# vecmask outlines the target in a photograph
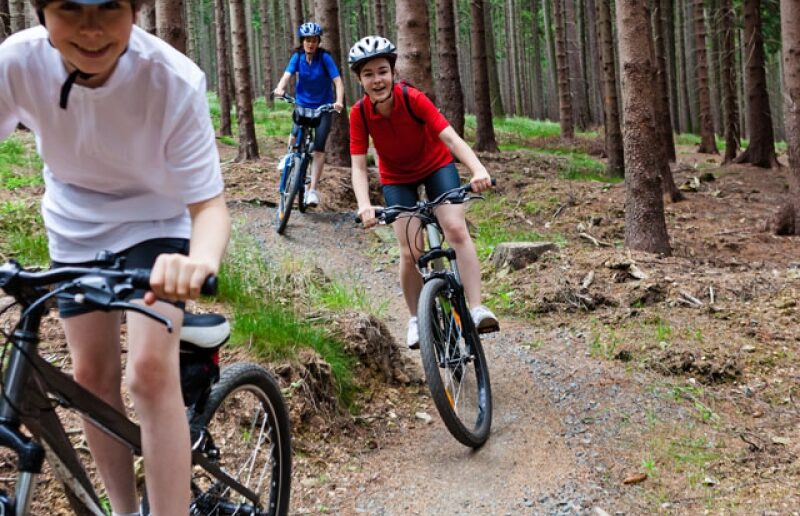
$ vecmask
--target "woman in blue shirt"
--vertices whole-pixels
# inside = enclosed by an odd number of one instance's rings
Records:
[[[299,105],[310,108],[333,102],[337,113],[344,108],[344,86],[338,69],[330,53],[320,46],[322,29],[318,23],[308,22],[299,26],[298,33],[301,44],[292,55],[283,75],[274,91],[275,96],[283,96],[288,82],[292,75],[297,74],[296,100]],[[305,195],[305,203],[309,206],[317,206],[320,202],[317,186],[324,166],[325,146],[331,125],[331,112],[323,113],[320,124],[316,130],[315,136],[311,183]],[[335,85],[335,103],[333,87]],[[290,141],[290,146],[294,143]]]

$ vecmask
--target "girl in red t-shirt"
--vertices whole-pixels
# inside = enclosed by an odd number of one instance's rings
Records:
[[[472,150],[422,92],[395,82],[396,47],[388,40],[379,36],[366,36],[350,49],[348,61],[366,95],[352,109],[350,119],[350,147],[352,158],[352,182],[358,205],[358,213],[366,228],[375,225],[375,211],[369,199],[367,161],[368,138],[371,134],[379,160],[379,173],[386,205],[414,206],[417,201],[418,186],[424,183],[428,199],[433,199],[450,189],[460,187],[460,180],[451,155],[456,156],[472,174],[470,182],[475,193],[491,188],[491,177]],[[437,207],[437,217],[448,241],[459,257],[459,269],[474,322],[479,329],[499,328],[498,321],[492,312],[481,303],[480,266],[476,251],[467,229],[463,205],[456,204]],[[414,218],[403,218],[392,224],[400,246],[400,282],[411,316],[408,323],[407,342],[409,348],[416,349],[419,344],[416,314],[422,279],[415,265],[423,242],[409,245],[408,235],[419,235],[419,221]]]

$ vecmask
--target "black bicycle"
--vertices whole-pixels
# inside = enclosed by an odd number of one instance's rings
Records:
[[[293,97],[285,95],[276,98],[295,105],[293,112],[293,119],[295,126],[293,134],[294,142],[283,162],[279,187],[279,200],[275,223],[276,233],[283,234],[285,230],[296,198],[300,212],[305,212],[306,206],[304,197],[307,172],[313,160],[315,129],[319,126],[323,113],[335,111],[333,104],[324,104],[316,108],[308,108],[298,105]]]
[[[162,323],[172,332],[170,321],[145,306],[124,301],[136,288],[149,288],[150,270],[124,268],[124,260],[115,259],[92,268],[67,267],[37,272],[25,269],[13,261],[0,265],[0,288],[15,301],[2,311],[19,304],[19,317],[3,351],[4,374],[0,402],[0,445],[16,452],[18,458],[13,494],[0,490],[0,514],[28,515],[33,500],[36,474],[41,473],[45,456],[63,486],[70,506],[76,514],[106,515],[104,508],[55,409],[59,407],[75,410],[130,448],[137,455],[141,455],[140,428],[121,413],[87,391],[39,354],[40,325],[50,299],[64,297],[105,310],[132,310]],[[289,419],[278,384],[267,370],[255,364],[237,363],[219,371],[218,352],[230,334],[226,318],[216,314],[187,314],[181,334],[181,385],[189,419],[192,445],[191,515],[283,515],[288,512],[291,476],[291,456]],[[214,294],[217,278],[209,278],[203,288],[205,294]],[[143,514],[149,513],[146,493],[142,503]]]
[[[475,448],[482,446],[489,437],[492,415],[492,401],[488,366],[477,329],[471,317],[457,265],[455,249],[443,246],[443,234],[434,210],[442,204],[459,204],[482,196],[471,196],[471,185],[468,184],[444,193],[431,202],[419,201],[415,207],[394,206],[375,209],[379,223],[390,224],[402,217],[415,217],[421,221],[426,235],[426,246],[417,263],[424,282],[418,305],[418,319],[421,357],[427,383],[436,407],[449,432],[462,444]],[[417,241],[409,237],[409,242]]]

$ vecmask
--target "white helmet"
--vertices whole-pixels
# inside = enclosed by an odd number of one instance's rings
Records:
[[[393,67],[397,57],[396,48],[394,44],[386,38],[379,36],[366,36],[354,44],[349,52],[348,59],[348,63],[353,71],[358,71],[366,62],[375,58],[382,57],[387,58]]]

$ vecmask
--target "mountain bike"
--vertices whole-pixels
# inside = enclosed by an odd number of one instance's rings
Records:
[[[444,246],[443,232],[436,217],[436,208],[444,204],[458,204],[482,197],[470,195],[472,186],[468,184],[444,193],[431,202],[419,201],[415,207],[394,206],[376,209],[376,218],[380,224],[390,224],[402,217],[414,217],[420,219],[426,238],[426,246],[416,264],[424,280],[418,305],[418,319],[421,357],[427,383],[438,412],[450,433],[462,444],[475,448],[482,446],[488,438],[492,420],[492,401],[488,366],[478,332],[472,319],[458,270],[455,249]],[[417,238],[409,238],[409,242],[415,242]]]
[[[149,289],[149,269],[124,269],[124,259],[113,258],[88,268],[67,267],[41,271],[27,270],[12,260],[0,266],[0,288],[15,301],[1,310],[0,314],[19,304],[19,316],[3,350],[2,397],[0,401],[0,445],[17,453],[18,460],[15,471],[13,493],[0,491],[0,515],[29,515],[36,481],[46,457],[56,477],[63,483],[68,503],[76,515],[106,515],[100,499],[55,409],[73,409],[130,448],[135,455],[142,455],[140,428],[123,414],[90,393],[41,355],[39,330],[50,299],[64,297],[104,310],[125,310],[137,312],[161,323],[172,332],[172,321],[142,305],[125,301],[135,289]],[[282,515],[288,512],[291,467],[289,418],[277,383],[268,371],[256,364],[238,363],[219,371],[218,352],[230,334],[226,318],[216,314],[187,314],[181,332],[181,384],[190,428],[192,448],[191,515]],[[202,289],[205,294],[214,294],[217,278],[210,277]],[[142,502],[143,514],[149,514],[146,492]]]
[[[294,104],[293,119],[295,126],[293,134],[294,142],[282,163],[279,190],[279,199],[275,223],[275,228],[278,234],[284,234],[296,197],[300,213],[305,212],[306,206],[304,197],[306,178],[306,174],[313,159],[315,130],[319,125],[323,113],[335,111],[333,104],[324,104],[316,108],[308,108],[298,105],[295,98],[286,95],[275,98]]]

